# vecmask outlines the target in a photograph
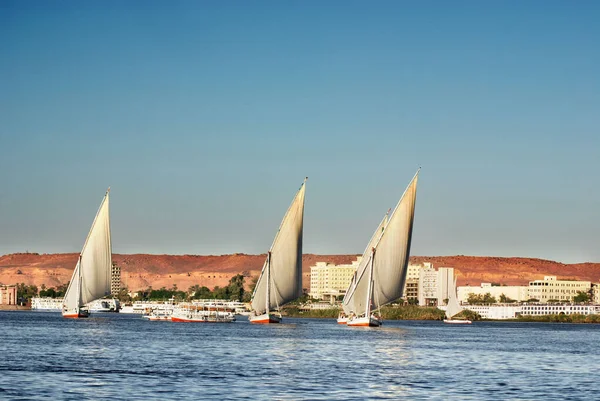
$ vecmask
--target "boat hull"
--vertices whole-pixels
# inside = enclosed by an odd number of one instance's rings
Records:
[[[281,315],[277,315],[270,313],[265,313],[265,314],[257,316],[251,316],[249,319],[250,323],[257,324],[268,324],[281,323],[282,319]]]
[[[173,316],[169,319],[173,322],[196,323],[230,323],[236,320],[235,318],[223,317],[216,318],[212,317],[205,317],[189,318]]]
[[[372,316],[370,317],[359,317],[348,320],[347,325],[347,326],[352,327],[377,327],[381,326],[382,322],[378,319]]]
[[[449,324],[470,324],[473,323],[469,320],[454,320],[444,319],[444,323]]]
[[[63,318],[77,319],[80,318],[88,318],[89,316],[89,311],[84,310],[81,310],[77,311],[67,311],[62,313]]]
[[[145,318],[149,321],[170,321],[172,320],[171,316],[146,316],[148,317],[143,317]]]
[[[348,322],[348,318],[346,317],[340,317],[337,319],[337,323],[340,324],[346,325]]]

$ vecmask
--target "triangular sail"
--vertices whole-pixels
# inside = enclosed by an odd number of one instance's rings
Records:
[[[112,256],[109,209],[109,192],[108,190],[100,206],[80,255],[79,259],[65,295],[63,303],[68,310],[79,308],[85,304],[110,294],[110,288]]]
[[[352,312],[359,316],[366,314],[372,307],[377,308],[399,299],[402,295],[402,291],[406,277],[411,243],[418,176],[419,171],[417,171],[388,220],[384,219],[367,247],[356,275],[344,299],[343,306],[345,313]],[[371,259],[373,264],[373,272],[372,277],[369,270]],[[370,279],[372,282],[372,292],[368,295]],[[377,235],[381,228],[383,233]]]
[[[400,298],[404,287],[409,259],[415,208],[418,176],[418,170],[391,215],[379,242],[375,247],[373,280],[374,280],[373,298],[375,307],[383,306]]]
[[[265,313],[267,308],[267,285],[270,285],[269,310],[273,310],[301,296],[302,292],[302,247],[304,204],[306,179],[294,198],[283,219],[270,250],[270,255],[265,262],[254,291],[251,303],[253,309],[257,315]],[[267,263],[270,263],[270,283],[267,282]]]
[[[79,277],[79,258],[66,291],[63,300],[63,306],[69,309],[69,310],[73,310],[81,306],[80,297],[80,291],[79,286],[80,282]]]
[[[347,315],[358,310],[362,310],[361,304],[363,303],[366,298],[368,289],[368,277],[363,278],[369,267],[372,249],[379,240],[383,232],[388,220],[389,211],[388,211],[373,234],[363,254],[356,272],[347,290],[342,303],[342,308]]]
[[[453,283],[453,287],[449,293],[448,303],[445,314],[447,319],[451,319],[454,316],[459,313],[463,310],[458,301],[456,293],[457,288],[456,285],[457,281],[455,276]]]

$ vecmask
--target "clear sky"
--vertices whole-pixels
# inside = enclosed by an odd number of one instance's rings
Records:
[[[106,188],[110,185],[113,252],[194,254],[263,253],[268,250],[280,222],[303,178],[308,175],[305,216],[304,252],[326,254],[361,253],[385,211],[395,205],[417,168],[421,165],[412,255],[479,255],[539,257],[567,262],[600,261],[600,1],[429,2],[275,1],[180,2],[70,1],[1,1],[0,6],[0,254],[16,252],[79,252]]]

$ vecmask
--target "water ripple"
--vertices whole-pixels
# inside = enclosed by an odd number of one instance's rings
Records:
[[[449,400],[532,400],[595,399],[600,392],[600,384],[594,378],[588,355],[594,355],[600,336],[600,325],[565,325],[530,323],[478,323],[468,327],[446,326],[439,322],[387,322],[381,329],[354,329],[335,324],[334,320],[286,319],[287,324],[268,326],[250,325],[246,320],[220,325],[154,323],[142,320],[138,316],[99,314],[89,319],[76,321],[62,319],[59,314],[32,312],[0,312],[0,399],[19,400],[103,400],[126,399],[162,400],[170,399],[267,400],[366,400],[430,399]]]

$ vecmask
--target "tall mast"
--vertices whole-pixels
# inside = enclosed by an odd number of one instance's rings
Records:
[[[375,253],[375,247],[372,248],[369,275],[369,281],[367,295],[367,302],[366,317],[370,317],[371,311],[371,302],[373,287],[373,268]]]
[[[270,296],[271,276],[271,251],[268,252],[267,267],[267,285],[266,306],[266,313],[268,314],[270,311]]]
[[[80,253],[79,258],[79,267],[78,271],[79,275],[78,280],[79,280],[78,287],[78,304],[77,311],[78,309],[78,312],[82,305],[82,258]]]

